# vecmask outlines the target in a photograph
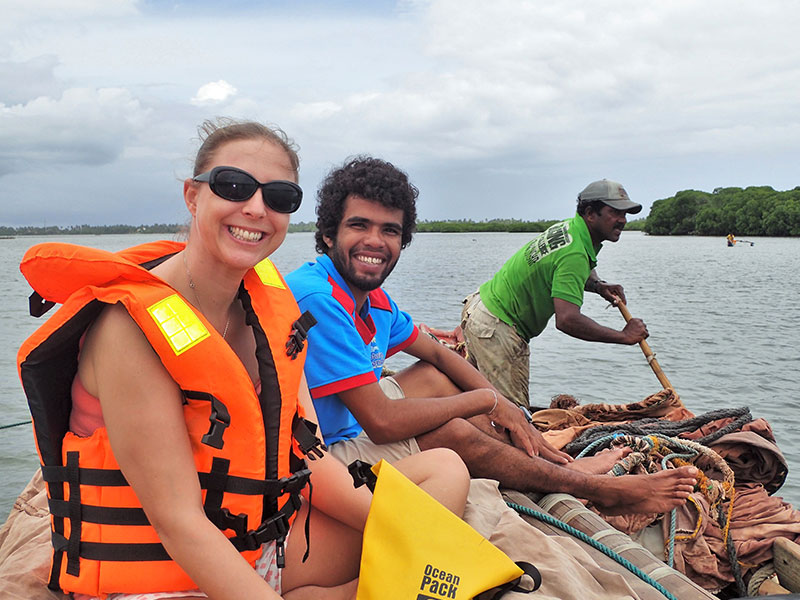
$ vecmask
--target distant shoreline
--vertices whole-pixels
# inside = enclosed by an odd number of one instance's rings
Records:
[[[14,227],[0,226],[0,239],[25,236],[70,235],[135,234],[176,234],[186,229],[184,224],[127,225],[117,224],[98,226],[87,225],[60,227],[56,226],[44,226],[40,227],[30,226]],[[525,221],[514,219],[497,219],[478,221],[460,219],[449,220],[421,221],[417,223],[417,233],[457,233],[506,232],[539,233],[560,220]],[[289,224],[289,233],[317,231],[314,222],[300,222]],[[644,219],[629,222],[625,229],[630,230],[643,230]]]

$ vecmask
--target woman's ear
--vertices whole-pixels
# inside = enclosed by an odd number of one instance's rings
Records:
[[[183,194],[185,203],[192,217],[196,216],[197,205],[198,187],[192,179],[187,178],[184,182]]]

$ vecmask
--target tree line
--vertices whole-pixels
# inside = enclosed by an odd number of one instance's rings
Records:
[[[725,235],[732,233],[737,236],[800,236],[800,186],[788,191],[777,191],[768,186],[741,188],[735,187],[717,188],[711,192],[692,190],[679,191],[672,197],[655,201],[647,217],[629,221],[626,229],[654,235]],[[147,233],[174,234],[185,229],[185,224],[125,225],[106,225],[46,226],[42,227],[28,226],[16,227],[0,226],[0,237],[31,235],[73,235]],[[482,232],[508,232],[537,233],[543,231],[558,220],[529,221],[518,219],[496,219],[476,221],[467,219],[451,220],[424,220],[417,223],[417,232],[461,233]],[[315,222],[290,223],[289,232],[312,232],[316,230]]]
[[[82,225],[62,227],[56,226],[28,226],[16,227],[0,226],[0,237],[33,235],[31,236],[56,235],[85,235],[147,233],[174,234],[185,229],[185,224],[133,225]],[[462,219],[458,220],[423,221],[417,222],[417,232],[540,232],[558,221],[554,220],[536,221],[526,221],[515,219],[497,219],[478,221]],[[289,233],[317,231],[314,221],[290,223]]]
[[[717,188],[712,192],[689,190],[680,191],[672,197],[655,201],[644,224],[644,232],[653,235],[725,235],[732,233],[737,236],[770,236],[775,237],[800,236],[800,186],[788,191],[777,191],[768,186],[741,188],[735,187]]]
[[[26,226],[16,227],[0,226],[0,236],[49,235],[88,235],[111,234],[152,233],[176,233],[185,226],[177,224],[161,224],[132,226],[119,224],[113,225],[85,225],[63,226]]]
[[[466,232],[521,232],[526,233],[544,231],[558,220],[552,220],[526,221],[517,219],[496,219],[477,221],[460,219],[458,220],[446,220],[418,221],[417,226],[417,232],[461,233]]]

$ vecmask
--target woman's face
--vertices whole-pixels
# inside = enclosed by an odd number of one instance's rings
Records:
[[[212,192],[208,183],[195,182],[188,178],[184,183],[184,197],[192,218],[190,241],[198,242],[219,261],[232,268],[241,269],[250,268],[275,251],[283,241],[287,232],[290,215],[276,212],[265,205],[260,188],[250,199],[243,202],[233,202],[220,197]],[[218,149],[205,170],[218,166],[230,166],[244,170],[263,183],[278,180],[295,180],[295,175],[287,155],[283,149],[269,140],[259,138],[232,141],[225,144]]]

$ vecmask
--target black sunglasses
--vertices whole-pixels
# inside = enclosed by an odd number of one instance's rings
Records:
[[[247,172],[234,167],[224,166],[217,166],[211,170],[193,177],[193,181],[200,182],[208,182],[211,191],[221,198],[234,202],[243,202],[249,200],[260,187],[264,203],[271,209],[280,213],[293,213],[299,208],[302,200],[303,192],[299,185],[291,181],[279,180],[264,183],[260,182]]]

